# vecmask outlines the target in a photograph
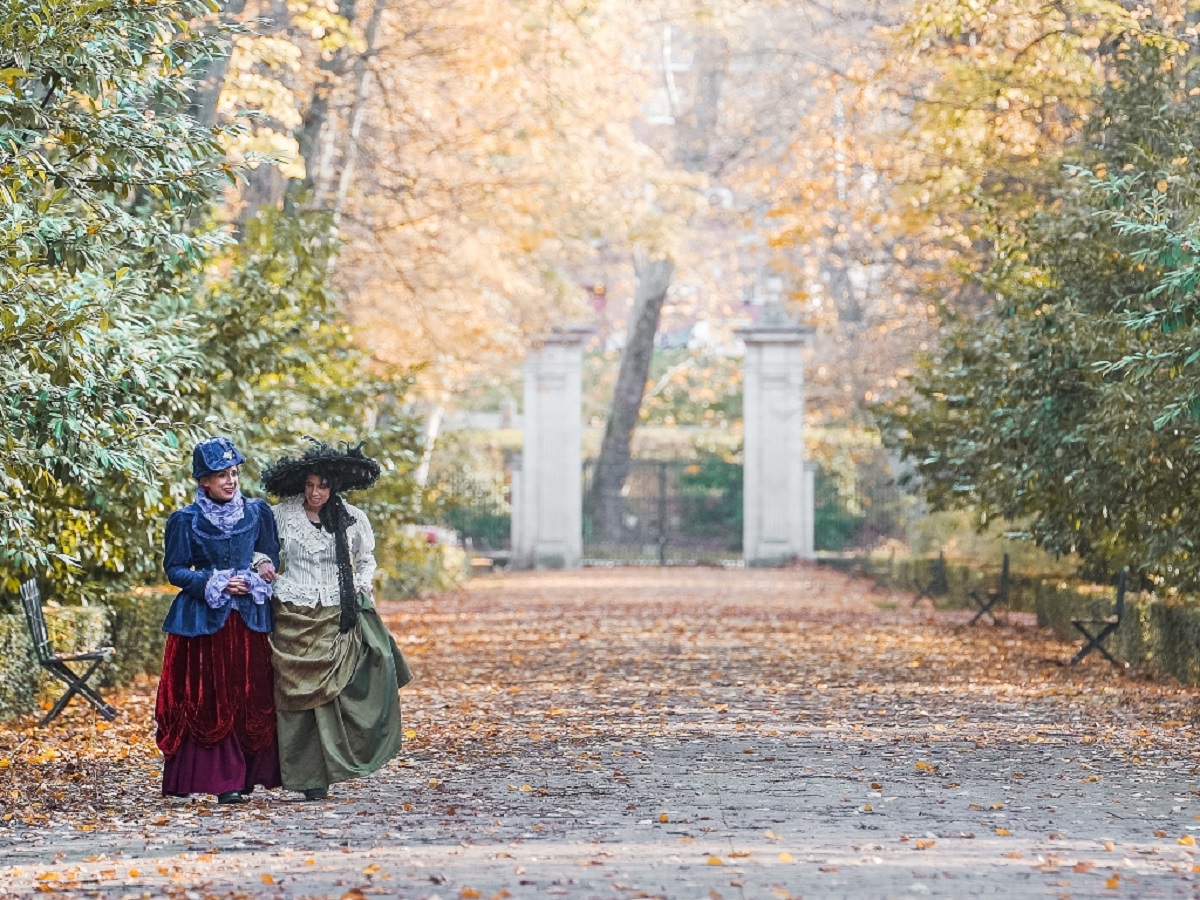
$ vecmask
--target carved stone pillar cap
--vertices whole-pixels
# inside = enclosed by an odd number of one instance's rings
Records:
[[[815,329],[810,326],[804,325],[791,318],[779,302],[769,302],[765,307],[760,321],[752,325],[736,329],[734,333],[746,343],[765,343],[810,342]]]

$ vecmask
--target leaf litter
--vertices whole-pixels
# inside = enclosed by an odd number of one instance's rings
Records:
[[[768,571],[616,570],[508,575],[478,579],[457,593],[381,608],[419,678],[402,693],[406,741],[402,757],[368,780],[335,786],[330,803],[295,804],[285,792],[258,792],[244,808],[219,808],[207,798],[172,804],[157,795],[162,766],[152,736],[154,680],[146,677],[114,695],[123,715],[110,725],[76,702],[50,729],[36,729],[31,718],[0,727],[0,852],[14,864],[0,870],[0,892],[107,896],[185,890],[206,898],[274,891],[282,896],[366,896],[418,881],[430,887],[411,896],[483,896],[541,888],[584,896],[585,873],[607,869],[634,894],[653,890],[621,872],[612,848],[634,835],[695,843],[690,856],[654,857],[652,867],[676,869],[679,882],[718,890],[759,870],[776,885],[789,878],[846,878],[865,864],[902,865],[908,879],[955,858],[1078,879],[1077,890],[1102,890],[1139,876],[1193,877],[1197,805],[1174,786],[1195,776],[1196,690],[1088,665],[1070,671],[1056,664],[1074,650],[1015,614],[1010,627],[965,628],[966,613],[911,610],[905,597],[818,567]],[[840,779],[812,820],[771,819],[770,796],[816,775]],[[1075,823],[1058,821],[1057,808],[1076,796],[1100,798],[1121,811],[1094,840]],[[708,797],[715,772],[763,791],[763,815]],[[551,847],[555,838],[571,842],[552,878],[528,848]],[[470,855],[487,846],[486,878],[470,881],[449,857]],[[833,840],[835,828],[858,826],[875,819],[869,849]],[[797,771],[797,746],[829,760]],[[946,821],[921,828],[915,820],[934,813]],[[459,880],[426,871],[438,861]],[[923,852],[893,863],[905,846]]]

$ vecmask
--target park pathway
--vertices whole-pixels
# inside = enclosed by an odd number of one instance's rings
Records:
[[[80,706],[49,731],[0,727],[0,896],[227,898],[231,897],[578,898],[1200,897],[1200,812],[1195,745],[1196,690],[1116,673],[1101,660],[1068,671],[1059,664],[1073,651],[1026,622],[966,629],[964,613],[912,610],[908,598],[818,567],[783,570],[635,569],[500,575],[476,580],[460,593],[383,609],[419,679],[402,694],[408,736],[403,757],[370,779],[335,787],[328,803],[294,803],[285,792],[261,792],[245,807],[166,802],[157,795],[158,762],[149,725],[153,684],[148,680],[120,696],[124,717],[108,728]]]

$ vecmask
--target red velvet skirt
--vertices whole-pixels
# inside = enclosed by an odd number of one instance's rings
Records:
[[[242,751],[248,755],[275,748],[276,728],[271,652],[268,635],[248,630],[237,611],[232,611],[223,627],[213,634],[189,638],[168,634],[156,703],[157,744],[169,762],[186,742],[212,748],[233,737]]]

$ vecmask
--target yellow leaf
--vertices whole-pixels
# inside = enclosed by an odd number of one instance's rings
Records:
[[[381,868],[378,864],[371,864],[366,867],[362,870],[364,875],[372,876],[380,872]]]
[[[1004,828],[996,828],[995,833],[999,836],[1007,836],[1011,835],[1011,830]]]
[[[789,852],[783,851],[778,856],[779,861],[785,863],[789,863],[793,862],[793,856]]]
[[[1103,846],[1106,851],[1112,851],[1116,848],[1114,842],[1110,841],[1106,841]]]
[[[137,878],[140,874],[139,870],[135,868],[128,869],[128,877],[133,878]]]
[[[1195,838],[1191,835],[1186,835],[1177,839],[1177,844],[1187,846],[1194,846],[1196,842]]]
[[[520,789],[520,791],[525,792],[530,792],[534,789],[528,784],[523,784]]]
[[[478,900],[482,896],[480,892],[470,887],[464,887],[459,894],[460,900]]]
[[[918,839],[915,843],[915,848],[918,850],[925,850],[931,848],[936,844],[936,840],[926,840]]]
[[[1111,877],[1106,880],[1105,884],[1108,889],[1117,889],[1119,885],[1119,873],[1114,873]]]
[[[1159,192],[1165,193],[1168,188],[1168,183],[1165,179],[1161,179],[1156,183],[1156,187]]]
[[[275,884],[275,880],[270,873],[265,873],[261,876],[261,880],[264,884],[271,885]]]
[[[711,866],[719,866],[724,865],[722,861],[719,857],[715,856],[710,856],[707,860],[707,864]]]
[[[660,823],[669,823],[669,817],[667,813],[661,813],[659,819]]]

